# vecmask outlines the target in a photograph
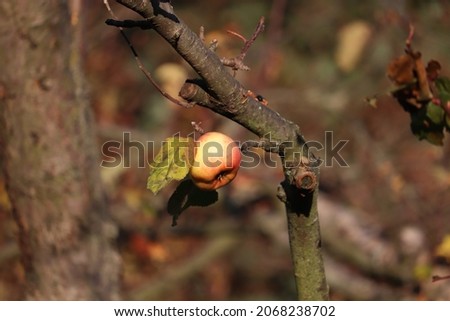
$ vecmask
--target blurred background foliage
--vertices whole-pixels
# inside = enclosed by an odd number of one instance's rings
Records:
[[[219,56],[232,57],[239,53],[243,42],[225,31],[232,30],[248,37],[252,34],[260,16],[266,17],[266,30],[253,45],[245,61],[252,71],[238,73],[237,78],[248,88],[267,99],[270,107],[299,125],[307,139],[325,145],[325,131],[333,132],[333,145],[342,140],[348,141],[340,153],[349,166],[343,167],[335,162],[321,168],[321,203],[325,261],[332,299],[356,300],[363,299],[398,299],[450,300],[450,284],[448,280],[431,283],[432,275],[450,275],[450,196],[450,145],[446,136],[444,147],[437,147],[416,139],[410,132],[408,116],[388,93],[393,88],[385,74],[390,61],[403,53],[409,22],[415,25],[414,48],[422,53],[426,61],[436,59],[442,64],[444,75],[450,75],[450,2],[443,0],[357,1],[353,0],[325,1],[280,0],[266,1],[235,0],[197,1],[172,0],[175,11],[195,31],[205,26],[206,41],[219,40]],[[196,300],[295,299],[295,293],[283,206],[276,198],[276,189],[283,176],[279,165],[269,167],[263,164],[242,169],[234,182],[219,191],[219,202],[207,208],[191,208],[181,215],[177,227],[171,227],[171,218],[167,213],[166,204],[176,185],[165,189],[156,196],[146,189],[147,165],[157,151],[162,140],[178,132],[184,137],[193,132],[191,121],[201,122],[203,129],[221,131],[240,141],[257,138],[250,133],[228,120],[199,107],[183,109],[168,102],[145,79],[137,67],[129,49],[117,30],[103,23],[109,16],[101,1],[86,1],[84,53],[92,103],[98,124],[99,146],[110,140],[123,142],[118,152],[129,165],[101,169],[113,215],[120,227],[119,245],[123,258],[123,294],[125,299]],[[175,96],[187,77],[196,76],[177,54],[153,32],[135,29],[126,31],[145,65],[166,90]],[[15,240],[15,230],[2,178],[0,188],[0,300],[21,299],[24,278]],[[122,18],[138,18],[135,14],[110,1],[116,14]],[[364,99],[378,93],[377,108],[370,107]],[[350,235],[354,249],[340,247]],[[318,149],[315,154],[326,160],[331,156]],[[130,133],[130,141],[123,143],[124,131]],[[359,260],[347,252],[362,252]],[[262,160],[273,156],[261,153]]]

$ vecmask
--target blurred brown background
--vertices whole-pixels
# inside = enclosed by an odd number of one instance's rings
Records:
[[[237,77],[248,88],[267,99],[270,107],[299,125],[307,139],[325,144],[325,131],[332,131],[334,144],[341,140],[349,141],[340,152],[348,165],[344,168],[335,162],[321,169],[321,198],[319,204],[327,276],[333,299],[352,300],[450,300],[450,280],[431,282],[433,275],[450,275],[450,172],[450,146],[448,134],[444,147],[437,147],[416,139],[410,132],[408,115],[387,93],[392,87],[384,73],[390,60],[402,53],[410,21],[416,27],[413,46],[423,54],[425,61],[436,58],[443,67],[443,74],[450,75],[450,3],[446,1],[334,1],[294,1],[284,0],[262,1],[187,1],[173,0],[173,5],[178,15],[195,31],[204,25],[207,40],[219,39],[219,56],[232,57],[239,53],[242,42],[225,31],[232,30],[246,36],[251,36],[260,16],[266,16],[266,30],[253,45],[245,60],[251,71],[238,73]],[[113,215],[120,227],[119,247],[123,258],[123,299],[194,300],[274,300],[295,299],[295,292],[283,205],[276,197],[276,187],[282,179],[280,168],[269,168],[263,164],[252,168],[243,168],[234,182],[219,191],[220,201],[208,208],[191,208],[182,214],[175,228],[165,206],[176,185],[171,185],[156,196],[146,189],[148,167],[139,165],[152,159],[160,141],[178,132],[184,137],[192,132],[191,121],[201,122],[203,129],[222,131],[237,140],[256,139],[253,135],[230,121],[202,108],[183,109],[172,105],[149,84],[137,67],[130,51],[117,30],[104,24],[109,15],[101,1],[86,1],[84,52],[92,104],[98,124],[99,146],[110,140],[122,141],[123,133],[128,132],[132,141],[139,141],[147,147],[144,155],[128,145],[122,147],[123,161],[130,161],[131,167],[101,168]],[[194,76],[189,68],[153,31],[126,30],[145,65],[168,92],[175,95],[186,78]],[[8,199],[0,176],[0,300],[21,299],[24,277],[15,240],[16,227],[12,221]],[[110,1],[116,14],[122,18],[137,18],[134,14]],[[378,108],[370,107],[364,99],[379,93]],[[328,156],[321,150],[315,153],[326,160]]]

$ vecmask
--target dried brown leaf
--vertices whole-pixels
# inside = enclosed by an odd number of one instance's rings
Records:
[[[414,81],[414,69],[415,65],[414,60],[410,55],[405,55],[400,56],[392,61],[388,66],[387,73],[388,77],[398,86],[410,84]]]

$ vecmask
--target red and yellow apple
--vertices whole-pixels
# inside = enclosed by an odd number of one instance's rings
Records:
[[[235,177],[240,167],[241,157],[241,152],[238,144],[228,136],[218,132],[208,132],[201,136],[197,141],[194,157],[194,162],[190,170],[191,179],[198,188],[205,190],[215,190],[230,183]]]

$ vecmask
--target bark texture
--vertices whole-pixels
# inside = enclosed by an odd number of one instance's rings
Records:
[[[119,298],[119,281],[120,259],[113,244],[116,228],[109,216],[105,198],[99,177],[99,165],[92,119],[81,70],[79,44],[80,40],[79,1],[75,0],[72,15],[69,7],[70,1],[48,0],[5,0],[0,3],[0,57],[1,70],[0,79],[0,148],[8,191],[13,207],[13,213],[19,229],[18,235],[27,281],[26,298],[33,300],[106,300]]]

